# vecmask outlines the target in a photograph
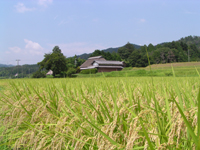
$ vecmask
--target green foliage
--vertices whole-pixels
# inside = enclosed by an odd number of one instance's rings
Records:
[[[80,71],[80,67],[79,65],[76,69],[76,73],[80,73],[81,69]]]
[[[152,55],[151,55],[154,61],[154,63],[158,64],[161,63],[166,63],[181,62],[186,61],[187,57],[187,55],[184,55],[186,54],[182,52],[184,51],[177,51],[179,50],[172,48],[174,49],[171,49],[167,47],[164,47],[156,49]]]
[[[69,68],[66,73],[67,78],[68,77],[71,77],[73,73],[74,75],[76,73],[76,69],[74,68]]]
[[[105,54],[106,53],[108,52],[112,54],[113,53],[117,53],[119,48],[121,47],[117,47],[115,48],[110,48],[102,50]],[[77,58],[85,59],[85,60],[89,58],[92,54],[92,53],[87,54],[85,53],[76,57],[79,57]],[[137,49],[141,48],[140,47],[139,45],[133,44],[132,45]],[[117,60],[115,59],[114,59],[112,60]],[[98,56],[97,54],[96,56]],[[122,45],[122,47],[123,47],[123,46]],[[120,59],[121,61],[121,58]]]
[[[116,60],[121,61],[121,58],[119,54],[115,52],[111,53],[110,52],[106,52],[98,50],[96,50],[89,56],[91,57],[98,56],[102,56],[107,60]]]
[[[53,75],[54,77],[58,74],[60,74],[65,71],[67,71],[67,62],[66,58],[61,51],[58,46],[55,46],[52,51],[52,53],[46,54],[44,55],[44,59],[40,62],[38,62],[39,67],[40,65],[40,70],[45,68],[47,70],[51,70],[53,71]]]
[[[87,69],[83,70],[82,69],[80,73],[83,74],[93,74],[97,73],[98,70],[95,68],[91,69]]]
[[[154,51],[155,49],[155,47],[150,43],[147,48],[147,51],[150,52]]]
[[[0,64],[0,67],[14,67],[14,65],[13,65],[7,64],[9,65],[5,64]]]
[[[45,78],[46,77],[46,73],[43,71],[35,71],[37,72],[33,73],[32,78]]]
[[[70,68],[75,68],[82,65],[85,61],[85,59],[77,58],[76,54],[74,57],[70,57],[66,59],[67,61],[67,67]]]
[[[90,56],[97,56],[101,55],[107,60],[119,60],[119,61],[123,60],[126,64],[126,66],[139,67],[144,67],[148,65],[147,56],[147,54],[145,48],[147,48],[148,56],[149,56],[150,64],[170,63],[177,62],[187,62],[189,57],[189,61],[200,61],[200,37],[194,36],[191,36],[183,38],[181,40],[177,41],[168,42],[156,45],[157,46],[155,46],[150,43],[147,47],[146,45],[138,47],[135,48],[133,44],[127,43],[127,44],[123,46],[118,48],[118,50],[116,54],[111,54],[103,52],[105,51],[95,50],[94,53]],[[117,57],[115,56],[118,55]],[[188,55],[189,52],[189,56]]]
[[[128,58],[135,49],[133,45],[129,43],[126,44],[126,45],[118,49],[118,52],[120,56],[123,60],[127,60]]]
[[[191,36],[191,35],[184,38],[182,38],[178,41],[184,43],[188,45],[194,44],[198,47],[196,48],[200,48],[200,36]]]
[[[105,53],[99,50],[95,50],[90,56],[90,57],[99,56],[103,54],[101,53]]]
[[[146,67],[148,64],[148,60],[146,56],[141,54],[138,50],[135,50],[135,52],[134,50],[128,58],[130,66],[139,67]]]
[[[172,72],[166,72],[165,75],[168,76],[172,76],[173,75]]]
[[[20,78],[31,77],[33,73],[37,71],[39,68],[39,66],[37,65],[23,65],[21,66],[5,67],[0,67],[0,77],[3,78],[17,78],[14,76],[18,73],[17,79],[18,78]]]

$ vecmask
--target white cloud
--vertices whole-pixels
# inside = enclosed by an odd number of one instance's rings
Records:
[[[43,49],[38,43],[25,39],[24,40],[26,44],[25,48],[27,52],[28,49],[29,53],[30,53],[34,55],[41,55],[44,53],[42,51]]]
[[[17,3],[19,4],[15,5],[15,7],[17,11],[17,12],[22,13],[26,12],[27,11],[32,11],[36,9],[34,8],[28,8],[22,3]]]
[[[24,40],[26,44],[25,48],[28,49],[41,50],[43,49],[38,43],[25,39]]]
[[[52,0],[38,0],[38,4],[42,6],[46,7],[54,1]]]
[[[19,53],[18,54],[28,55],[26,54],[31,55],[29,54],[36,55],[42,55],[44,54],[43,50],[45,49],[37,43],[26,39],[24,39],[25,44],[26,42],[25,48],[22,49],[16,46],[14,47],[10,47],[9,50],[11,51],[6,51],[7,54],[15,53],[15,54]]]
[[[10,54],[12,52],[8,51],[5,51],[6,54]]]
[[[8,48],[12,51],[10,52],[10,51],[6,51],[6,53],[10,53],[12,52],[16,53],[20,53],[22,51],[21,48],[14,46],[16,47],[12,47]]]
[[[6,62],[11,61],[18,59],[21,59],[20,64],[35,64],[43,59],[43,55],[46,53],[46,49],[42,47],[39,43],[31,41],[32,40],[24,39],[24,46],[20,47],[17,46],[9,47],[7,51],[5,51],[5,57],[3,58]],[[16,64],[15,60],[12,64]]]

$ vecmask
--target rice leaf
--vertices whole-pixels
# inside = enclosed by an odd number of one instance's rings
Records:
[[[196,145],[198,145],[198,138],[195,134],[191,126],[183,112],[179,105],[176,101],[175,99],[174,101],[183,119],[185,123],[192,138]]]

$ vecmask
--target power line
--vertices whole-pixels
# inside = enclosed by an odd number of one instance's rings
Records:
[[[22,61],[18,59],[16,60],[17,62],[17,66],[19,66],[19,61]]]

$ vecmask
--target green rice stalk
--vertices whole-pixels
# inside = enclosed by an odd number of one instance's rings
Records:
[[[173,100],[177,107],[185,123],[192,138],[195,143],[195,145],[198,145],[198,139],[193,130],[192,127],[188,121],[181,108],[174,98],[173,99]]]
[[[198,105],[197,118],[197,135],[198,141],[198,145],[197,146],[199,150],[200,148],[200,87],[199,90],[197,99]]]
[[[107,135],[103,132],[100,130],[102,129],[100,129],[94,124],[89,121],[84,117],[82,117],[83,119],[93,127],[103,136],[111,143],[114,145],[115,145],[120,148],[121,147],[123,146],[121,145],[112,139]]]
[[[144,127],[142,118],[139,118],[140,123],[142,127],[143,131],[148,142],[148,144],[151,150],[154,150],[153,146],[148,135],[148,133],[147,133],[145,128]]]

